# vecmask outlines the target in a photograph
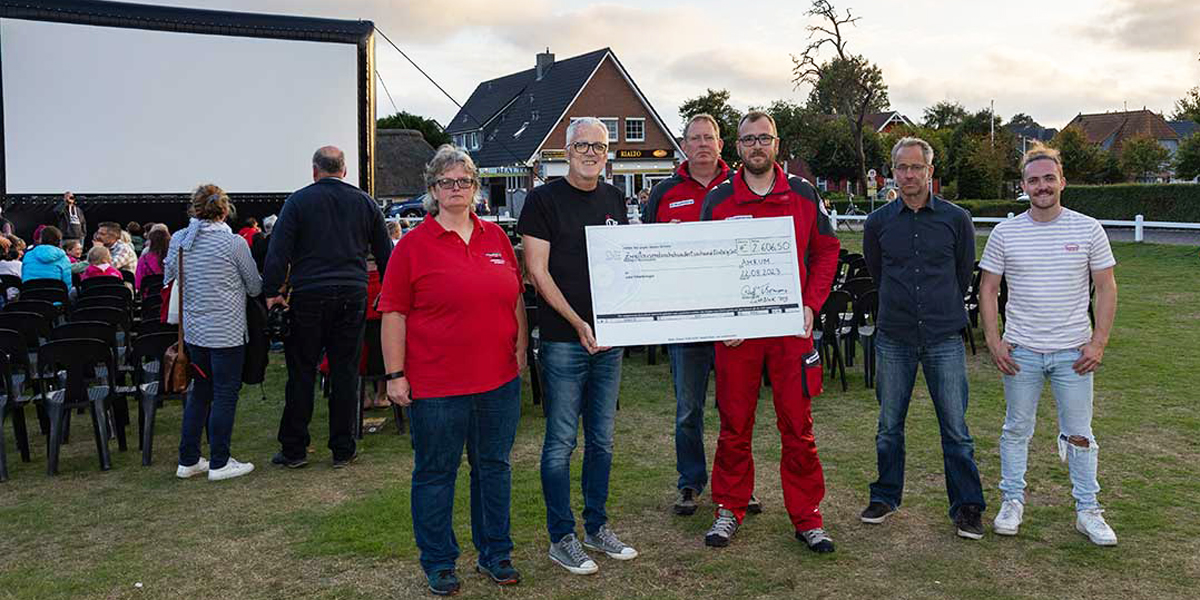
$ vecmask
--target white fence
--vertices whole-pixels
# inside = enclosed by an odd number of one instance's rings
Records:
[[[1200,230],[1200,223],[1180,222],[1146,221],[1143,216],[1139,214],[1132,220],[1099,220],[1101,225],[1107,227],[1134,227],[1134,242],[1144,242],[1144,232],[1145,228],[1158,229],[1173,229]],[[847,215],[839,216],[836,211],[831,211],[830,216],[831,225],[836,230],[839,221],[866,221],[867,215]],[[1000,223],[1014,217],[1014,213],[1008,213],[1008,217],[973,217],[972,221],[977,224],[981,223],[990,224]]]

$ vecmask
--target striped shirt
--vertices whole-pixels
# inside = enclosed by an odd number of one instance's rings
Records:
[[[182,299],[184,338],[187,343],[208,348],[227,348],[245,344],[247,340],[246,319],[246,296],[257,296],[261,291],[262,282],[244,239],[234,234],[226,224],[207,221],[196,222],[193,218],[193,223],[172,236],[164,264],[164,281],[176,278],[180,245],[184,245],[184,274]],[[188,241],[190,231],[194,237]]]
[[[1064,207],[1059,216],[1050,222],[1037,222],[1027,212],[997,225],[989,237],[980,264],[980,269],[1005,276],[1008,288],[1008,298],[1005,310],[1004,341],[1038,352],[1051,352],[1079,347],[1089,342],[1092,332],[1088,313],[1090,272],[1110,268],[1116,264],[1107,236],[1097,220]]]

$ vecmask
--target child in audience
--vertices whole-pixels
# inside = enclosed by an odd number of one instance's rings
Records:
[[[0,257],[0,274],[7,274],[20,277],[22,273],[22,259],[26,245],[22,239],[14,235],[5,235],[4,237],[8,243],[7,248]]]
[[[88,253],[88,261],[89,265],[80,277],[84,280],[99,276],[111,276],[123,281],[123,277],[119,271],[111,265],[112,258],[108,249],[103,246],[94,246]]]

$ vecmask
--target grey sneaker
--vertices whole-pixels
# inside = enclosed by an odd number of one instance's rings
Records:
[[[739,527],[739,525],[733,512],[724,508],[718,508],[717,517],[710,529],[705,536],[705,545],[712,547],[723,547],[727,546]]]
[[[694,514],[697,509],[697,504],[696,499],[699,493],[691,488],[685,487],[678,490],[677,498],[674,505],[674,513],[677,515],[683,515],[685,516]]]
[[[832,539],[822,527],[801,531],[797,531],[795,535],[797,539],[805,543],[811,551],[819,553],[827,553],[834,552],[835,548]]]
[[[571,533],[563,537],[559,542],[550,544],[549,556],[552,561],[558,564],[573,574],[580,575],[588,575],[598,572],[598,565],[587,555],[575,534]]]
[[[629,560],[637,557],[638,553],[635,549],[621,542],[613,532],[605,524],[594,534],[586,534],[583,544],[586,548],[603,552],[611,558],[618,560]]]

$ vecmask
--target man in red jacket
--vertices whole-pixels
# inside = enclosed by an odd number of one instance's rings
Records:
[[[676,400],[675,443],[678,478],[676,499],[673,510],[677,515],[693,515],[697,509],[697,498],[708,483],[707,461],[704,448],[704,406],[710,372],[713,368],[714,352],[712,342],[672,344],[668,348]],[[699,221],[705,195],[729,178],[729,167],[720,157],[723,146],[718,124],[713,116],[701,113],[692,117],[685,126],[683,149],[688,159],[679,166],[674,175],[656,185],[651,192],[642,219],[642,223],[674,223]],[[750,511],[762,510],[752,498]]]
[[[715,344],[718,406],[721,424],[712,476],[712,497],[717,506],[716,520],[704,538],[707,546],[727,546],[745,515],[754,487],[754,464],[751,446],[754,418],[764,365],[771,380],[777,424],[782,439],[781,474],[785,505],[798,539],[815,552],[833,552],[834,544],[824,529],[819,507],[824,495],[824,480],[812,430],[811,399],[821,392],[822,374],[811,339],[812,325],[830,291],[840,248],[817,192],[804,178],[789,177],[775,161],[779,145],[774,120],[764,112],[751,111],[739,122],[738,151],[745,165],[731,178],[706,195],[701,220],[790,216],[794,222],[806,328],[802,335],[745,340],[729,340]]]

